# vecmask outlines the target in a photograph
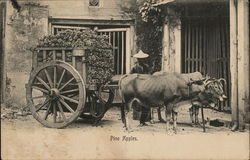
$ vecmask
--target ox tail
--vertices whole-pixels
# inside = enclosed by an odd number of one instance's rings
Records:
[[[118,83],[119,93],[122,99],[122,103],[126,102],[125,101],[122,91],[122,85],[121,87],[122,80],[128,76],[128,74],[126,74],[122,76],[121,77]]]
[[[125,99],[124,96],[122,92],[122,85],[121,87],[122,80],[128,76],[128,74],[126,74],[122,76],[121,77],[118,83],[119,93],[121,97],[122,102],[121,106],[120,110],[121,108],[121,119],[124,125],[125,127],[126,125],[125,110],[125,105],[124,107],[125,103]]]

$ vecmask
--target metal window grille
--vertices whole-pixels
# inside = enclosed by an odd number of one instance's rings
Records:
[[[109,42],[112,46],[113,47],[114,59],[114,64],[115,74],[125,74],[126,72],[126,42],[127,36],[126,29],[118,29],[116,30],[99,30],[99,33],[102,35],[107,35],[109,38]]]

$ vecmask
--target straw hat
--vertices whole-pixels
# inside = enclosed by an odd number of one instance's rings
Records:
[[[137,58],[147,58],[149,55],[145,53],[141,50],[140,51],[132,57]]]

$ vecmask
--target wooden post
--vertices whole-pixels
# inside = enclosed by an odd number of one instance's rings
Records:
[[[231,100],[232,116],[232,120],[234,124],[232,130],[236,130],[238,127],[241,131],[244,127],[244,123],[246,112],[245,108],[249,106],[249,21],[249,5],[247,0],[241,0],[237,1],[233,0],[230,0],[230,59],[231,81]]]
[[[230,6],[230,62],[231,80],[231,95],[230,100],[231,98],[231,104],[230,104],[232,111],[232,122],[234,123],[234,127],[231,129],[235,130],[237,128],[238,124],[238,91],[237,87],[238,83],[237,80],[238,75],[237,62],[237,47],[238,43],[237,38],[237,7],[233,0],[230,0],[229,4]]]
[[[163,45],[162,52],[162,71],[171,72],[181,72],[181,23],[180,19],[177,19],[169,21],[168,17],[166,15],[165,19],[165,23],[163,25],[163,34],[162,47]],[[170,8],[167,8],[166,12],[170,15],[172,15],[174,16],[178,14],[176,11]],[[170,26],[174,24],[172,23],[178,23],[178,25],[176,26]]]
[[[163,34],[162,47],[163,45],[162,50],[162,69],[160,70],[164,71],[168,71],[171,69],[167,66],[169,66],[168,62],[169,64],[169,35],[170,37],[169,32],[169,28],[168,24],[164,24],[163,27]]]
[[[5,24],[6,8],[6,4],[5,2],[1,2],[0,5],[1,10],[0,12],[3,12],[0,15],[0,28],[2,28],[0,36],[1,40],[0,44],[1,46],[0,50],[1,54],[0,53],[1,58],[1,62],[0,63],[1,67],[0,71],[1,77],[0,81],[1,85],[0,96],[1,94],[0,98],[1,102],[0,103],[4,103],[5,101],[6,82],[6,68],[5,64],[6,60],[5,51]]]
[[[181,73],[181,40],[182,42],[181,37],[181,22],[179,18],[178,20],[177,20],[179,25],[177,27],[176,26],[174,30],[175,42],[175,64],[173,65],[175,65],[174,69],[175,67],[175,72]]]
[[[239,0],[238,2],[237,0],[238,6],[238,30],[237,28],[238,34],[238,84],[238,102],[239,130],[242,130],[244,127],[244,121],[246,112],[245,107],[249,107],[249,56],[249,29],[248,4],[247,0]]]
[[[126,47],[125,45],[126,49],[126,73],[129,73],[131,69],[134,64],[134,60],[132,56],[136,53],[137,49],[136,40],[137,39],[135,31],[135,26],[133,23],[128,30],[127,28],[126,35]]]

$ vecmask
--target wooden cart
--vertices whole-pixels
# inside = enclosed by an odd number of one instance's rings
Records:
[[[85,56],[86,49],[54,48],[37,48],[33,54],[32,69],[29,81],[26,85],[26,99],[34,118],[46,127],[55,128],[62,128],[67,126],[73,122],[79,117],[93,119],[95,123],[101,120],[108,109],[109,109],[114,98],[114,89],[117,88],[118,78],[114,81],[110,81],[105,85],[98,86],[98,85],[88,83],[87,74],[87,68]]]

